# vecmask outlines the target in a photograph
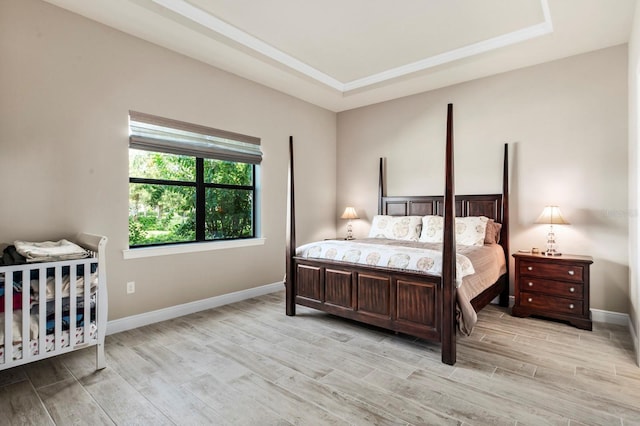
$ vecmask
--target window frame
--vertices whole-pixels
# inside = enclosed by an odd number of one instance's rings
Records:
[[[137,249],[154,248],[187,244],[196,244],[255,239],[259,230],[258,216],[259,200],[259,167],[262,157],[259,138],[221,130],[133,111],[129,111],[129,150],[133,149],[154,153],[179,155],[195,159],[195,181],[191,181],[136,177],[132,177],[129,169],[129,189],[134,184],[147,184],[154,185],[191,187],[195,189],[195,240],[128,245],[129,249]],[[206,239],[206,217],[207,213],[206,196],[207,189],[251,191],[251,235],[225,238]],[[226,183],[205,182],[205,163],[207,159],[251,165],[251,185],[237,185]],[[147,125],[160,130],[161,133],[145,134]],[[186,142],[183,138],[185,131],[189,133]],[[212,137],[221,141],[218,145]]]

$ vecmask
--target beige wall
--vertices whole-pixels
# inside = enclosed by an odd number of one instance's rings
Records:
[[[629,43],[628,91],[629,95],[629,212],[633,213],[629,215],[629,256],[630,274],[629,291],[630,295],[629,312],[631,319],[632,332],[636,346],[637,362],[640,366],[640,318],[639,314],[640,310],[639,268],[640,264],[639,259],[640,229],[638,225],[638,217],[640,210],[639,183],[640,143],[639,96],[640,84],[639,80],[640,72],[640,7],[636,4],[633,27]]]
[[[5,0],[0,3],[0,233],[0,241],[56,239],[85,231],[109,236],[107,257],[110,306],[108,318],[113,319],[280,281],[284,273],[285,226],[288,136],[295,135],[298,180],[316,183],[314,192],[299,193],[299,239],[303,241],[335,234],[336,124],[335,114],[135,38],[37,0]],[[264,154],[262,170],[262,231],[267,243],[263,246],[141,259],[123,260],[122,250],[128,248],[128,113],[130,109],[260,137]],[[125,282],[136,280],[137,293],[126,296]]]
[[[511,152],[511,247],[512,251],[545,246],[547,226],[533,224],[545,205],[558,204],[571,225],[555,227],[560,251],[593,255],[591,308],[628,313],[627,162],[627,46],[618,46],[594,52],[338,114],[337,213],[347,205],[354,205],[363,219],[355,222],[354,229],[356,236],[365,235],[372,216],[376,213],[378,157],[387,157],[388,195],[443,194],[444,184],[443,175],[446,105],[449,101],[454,104],[456,192],[461,193],[501,192],[501,171],[503,143],[509,141]],[[340,232],[344,232],[344,223],[339,223]]]

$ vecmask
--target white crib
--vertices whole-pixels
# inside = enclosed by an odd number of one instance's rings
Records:
[[[91,346],[96,346],[96,369],[106,368],[104,348],[108,305],[105,255],[107,237],[82,233],[73,241],[91,253],[91,257],[75,260],[25,264],[0,267],[0,279],[4,288],[4,312],[0,313],[0,371],[9,368]],[[13,288],[21,288],[21,294]]]

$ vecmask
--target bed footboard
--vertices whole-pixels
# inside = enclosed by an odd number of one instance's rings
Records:
[[[441,341],[441,321],[442,289],[439,277],[385,270],[378,268],[356,267],[311,260],[294,259],[296,279],[296,293],[295,300],[297,304],[317,309],[346,318],[433,341]]]

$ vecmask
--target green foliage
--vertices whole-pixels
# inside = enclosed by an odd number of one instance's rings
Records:
[[[206,239],[216,239],[234,237],[248,237],[252,235],[252,206],[253,202],[252,197],[252,191],[246,190],[241,190],[215,189],[211,188],[206,191]]]
[[[182,181],[195,182],[196,171],[195,158],[171,154],[161,153],[130,149],[129,152],[129,163],[130,177],[173,180]]]
[[[143,245],[173,242],[195,241],[196,194],[194,186],[177,186],[168,181],[166,185],[130,183],[129,245]],[[207,188],[205,192],[205,239],[220,239],[250,237],[253,233],[253,194],[251,190],[231,188]],[[171,181],[194,182],[196,173],[195,158],[134,150],[130,150],[130,176]],[[204,181],[208,183],[251,186],[253,181],[253,168],[250,164],[204,159]]]
[[[210,183],[251,186],[253,180],[252,171],[253,173],[253,168],[250,164],[229,162],[209,159],[204,159],[204,180],[206,183]]]
[[[138,245],[144,243],[146,236],[144,229],[142,224],[138,222],[134,218],[130,216],[129,219],[129,245]]]

